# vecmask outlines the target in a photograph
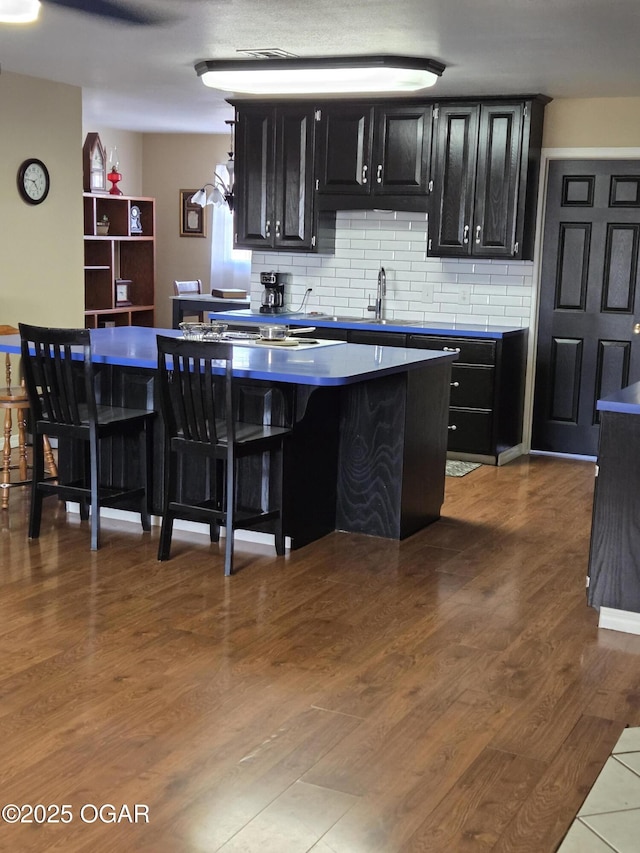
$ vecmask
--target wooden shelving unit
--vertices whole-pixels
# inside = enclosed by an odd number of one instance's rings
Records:
[[[151,198],[83,193],[84,220],[85,323],[88,328],[97,328],[109,325],[134,325],[152,327],[154,323],[155,269],[155,200]],[[130,305],[117,304],[116,284],[118,280],[130,281],[128,292]],[[132,233],[131,212],[133,205],[139,209],[141,233]],[[106,214],[109,221],[108,235],[99,235],[98,224]]]

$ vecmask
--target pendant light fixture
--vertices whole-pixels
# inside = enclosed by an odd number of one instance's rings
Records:
[[[213,182],[205,183],[192,197],[192,202],[203,207],[209,205],[218,206],[224,203],[228,205],[230,211],[234,210],[234,132],[235,120],[225,120],[230,129],[230,149],[227,153],[229,158],[225,166],[227,174],[227,180],[223,179],[215,170]],[[207,194],[206,187],[211,187],[211,192]]]
[[[257,95],[272,95],[287,94],[296,95],[362,93],[405,93],[418,91],[432,86],[445,69],[445,65],[435,60],[413,57],[376,55],[372,56],[328,57],[315,58],[303,57],[292,57],[269,59],[210,60],[198,62],[194,69],[205,85],[228,92]]]

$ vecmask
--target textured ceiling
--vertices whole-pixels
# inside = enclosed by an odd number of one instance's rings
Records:
[[[640,96],[640,53],[637,42],[640,20],[639,0],[476,0],[351,0],[317,0],[313,3],[282,0],[119,0],[123,6],[166,11],[170,20],[162,25],[128,26],[43,3],[39,22],[26,26],[0,25],[0,64],[3,70],[82,86],[86,122],[132,130],[184,132],[226,132],[224,120],[232,116],[224,95],[206,88],[196,76],[193,65],[201,59],[236,58],[236,50],[278,48],[302,56],[366,54],[401,54],[430,57],[442,61],[448,67],[428,96],[540,93],[553,97]]]

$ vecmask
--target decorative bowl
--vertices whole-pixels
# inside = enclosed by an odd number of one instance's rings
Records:
[[[180,322],[179,327],[185,340],[200,341],[204,340],[205,330],[209,324],[193,322]]]
[[[189,322],[180,322],[179,327],[185,340],[203,341],[220,340],[228,327],[228,323],[216,322],[209,323]]]

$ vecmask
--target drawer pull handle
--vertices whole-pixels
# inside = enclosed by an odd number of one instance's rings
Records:
[[[469,226],[465,225],[463,229],[463,244],[468,244],[469,240],[468,241],[469,231]]]
[[[450,383],[451,387],[455,387],[455,388],[459,387],[460,383],[457,381],[455,381]]]
[[[447,346],[443,347],[443,351],[448,352],[454,352],[458,353],[460,352],[460,348],[456,347],[445,347]]]
[[[362,183],[365,184],[367,183],[367,175],[368,167],[367,165],[363,165],[362,170]]]
[[[457,430],[457,426],[455,424],[453,425],[449,425],[448,428],[449,430],[453,431]]]

